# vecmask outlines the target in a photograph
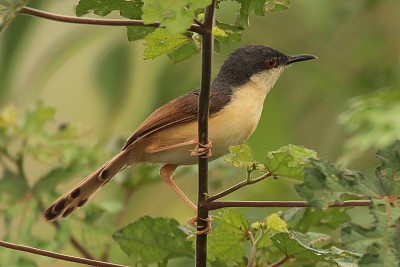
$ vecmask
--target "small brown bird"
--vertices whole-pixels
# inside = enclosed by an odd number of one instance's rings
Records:
[[[212,81],[210,96],[209,127],[209,140],[212,142],[212,155],[210,151],[211,145],[199,146],[197,138],[198,130],[198,107],[199,89],[179,97],[167,103],[152,113],[127,140],[120,153],[112,158],[98,169],[89,175],[77,185],[59,198],[45,210],[44,217],[48,220],[55,220],[61,216],[66,217],[78,208],[83,206],[95,193],[123,168],[139,163],[160,163],[164,164],[160,170],[160,176],[173,189],[196,211],[196,207],[177,186],[172,180],[174,170],[180,165],[187,165],[196,164],[199,160],[194,156],[203,155],[209,157],[210,161],[227,154],[230,146],[244,143],[256,129],[261,116],[264,101],[266,96],[287,66],[296,62],[315,59],[315,56],[305,54],[288,56],[270,47],[261,45],[251,45],[240,48],[233,52],[223,64],[216,78]]]

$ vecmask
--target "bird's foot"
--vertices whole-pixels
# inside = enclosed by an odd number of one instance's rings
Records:
[[[192,235],[198,235],[207,234],[211,231],[212,227],[211,228],[212,219],[213,218],[209,217],[205,219],[201,218],[199,219],[207,222],[207,226],[204,229],[189,233]],[[196,215],[195,217],[189,218],[187,221],[188,224],[193,227],[197,229],[205,227],[203,226],[199,226],[197,225],[197,221],[198,217]]]
[[[191,150],[191,156],[200,156],[203,158],[208,158],[212,156],[212,152],[211,150],[212,146],[212,142],[210,141],[209,140],[207,144],[202,144],[198,143],[195,149]]]

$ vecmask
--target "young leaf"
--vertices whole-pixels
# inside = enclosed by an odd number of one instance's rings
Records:
[[[289,145],[281,148],[276,151],[269,152],[267,155],[265,165],[269,171],[275,175],[297,180],[303,180],[303,171],[305,167],[310,165],[309,159],[313,158],[317,158],[316,152],[308,149],[302,146]]]
[[[145,37],[146,43],[145,42],[146,47],[144,53],[144,59],[153,59],[163,54],[172,53],[176,49],[186,44],[191,42],[191,38],[181,34],[173,34],[165,29],[159,28]]]
[[[357,263],[361,256],[362,255],[353,252],[342,250],[333,246],[328,249],[323,249],[317,248],[317,244],[324,241],[328,241],[330,237],[326,235],[322,234],[310,232],[306,234],[292,231],[288,233],[280,233],[276,234],[271,238],[274,245],[282,251],[286,256],[298,259],[320,261],[334,264],[345,267],[355,267],[359,265]]]
[[[211,0],[183,0],[179,1],[173,0],[147,0],[143,8],[143,19],[146,24],[155,22],[159,22],[170,32],[174,34],[181,33],[187,30],[193,22],[195,16],[195,12],[199,9],[203,9],[207,7],[211,2]]]
[[[211,261],[233,262],[240,263],[247,252],[241,243],[248,238],[247,232],[250,230],[250,226],[247,220],[242,214],[229,210],[223,210],[220,214],[220,216],[214,216],[213,219],[219,225],[208,234],[208,259]]]
[[[224,160],[229,163],[238,168],[251,168],[254,164],[255,162],[252,155],[250,147],[245,144],[241,144],[243,145],[231,146],[229,149],[230,153],[228,155],[224,156]]]
[[[120,246],[123,251],[132,259],[137,263],[141,263],[144,265],[155,263],[162,263],[174,258],[183,257],[193,258],[194,252],[191,242],[187,240],[187,236],[180,230],[178,222],[173,219],[161,218],[153,218],[149,216],[145,216],[133,223],[117,231],[113,234],[113,238]]]

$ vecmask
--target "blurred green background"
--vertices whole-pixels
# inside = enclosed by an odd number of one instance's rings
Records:
[[[222,46],[222,52],[214,55],[214,77],[226,56],[238,47],[247,44],[266,44],[288,54],[307,53],[317,55],[320,59],[297,64],[287,69],[266,99],[263,115],[256,132],[247,143],[252,147],[255,157],[261,161],[267,150],[273,150],[288,144],[303,145],[318,152],[320,157],[336,162],[343,153],[343,145],[348,136],[337,122],[338,115],[344,111],[350,98],[400,84],[400,0],[379,1],[369,0],[350,1],[342,0],[330,1],[304,0],[293,1],[289,12],[267,13],[265,17],[250,16],[250,29],[246,29],[241,42]],[[21,111],[33,106],[38,100],[57,109],[57,123],[74,123],[82,126],[87,132],[81,139],[97,142],[110,152],[119,138],[126,138],[154,109],[173,98],[198,87],[200,83],[200,55],[177,65],[171,64],[166,56],[144,62],[142,58],[144,48],[140,42],[131,43],[127,41],[125,27],[110,27],[67,24],[19,15],[0,37],[0,109],[12,103]],[[124,216],[123,224],[145,215],[174,217],[182,223],[194,214],[168,187],[160,182],[142,188],[135,193],[129,204],[131,214]],[[293,182],[281,179],[262,182],[232,194],[228,199],[257,200],[290,200],[298,198],[292,187]],[[238,170],[226,170],[222,159],[211,164],[211,191],[215,192],[244,178],[245,173]],[[196,199],[196,167],[190,167],[176,172],[177,182],[192,199]],[[71,1],[32,1],[31,5],[55,13],[74,15],[74,7]],[[372,172],[376,162],[371,151],[347,164],[352,168]],[[221,18],[234,18],[238,4],[225,0],[216,15]],[[119,194],[118,188],[111,184],[91,201],[105,202]],[[32,180],[36,179],[48,166],[27,161],[26,171]],[[256,209],[245,211],[249,218],[261,218],[269,214],[270,210]],[[96,247],[96,240],[88,240],[89,247]],[[115,252],[114,261],[120,261],[121,253]],[[44,229],[49,226],[43,221],[37,227]],[[72,266],[62,263],[55,266]],[[50,266],[48,262],[40,266]],[[76,177],[75,183],[82,177]]]

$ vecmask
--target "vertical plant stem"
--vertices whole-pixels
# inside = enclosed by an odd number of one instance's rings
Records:
[[[211,81],[212,55],[213,49],[213,43],[212,28],[214,21],[214,14],[215,0],[213,0],[210,6],[207,7],[205,13],[205,18],[203,26],[205,30],[202,36],[202,68],[201,89],[199,99],[198,130],[198,139],[200,144],[208,144],[208,126],[209,104]],[[206,158],[199,157],[199,161],[198,170],[199,174],[198,185],[198,204],[197,225],[203,228],[206,227],[208,222],[203,219],[208,218],[208,211],[207,207],[203,205],[206,201],[206,197],[208,194],[208,159]],[[207,234],[202,234],[197,236],[196,241],[196,267],[206,267],[207,259]]]

